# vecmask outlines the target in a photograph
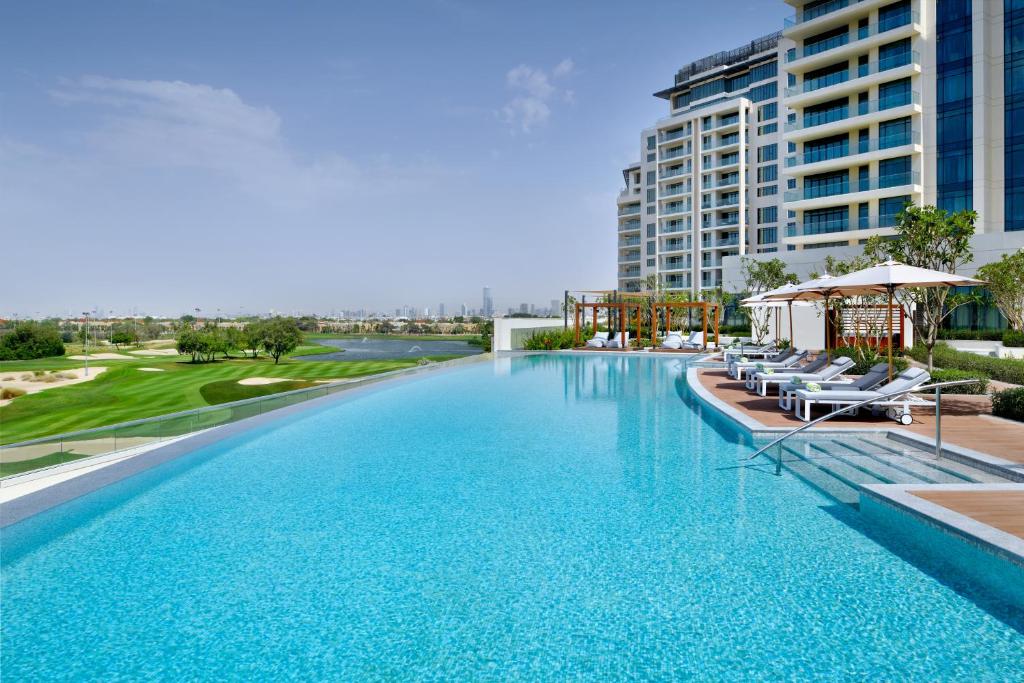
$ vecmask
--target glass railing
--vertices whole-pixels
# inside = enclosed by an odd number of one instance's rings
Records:
[[[717,181],[713,181],[704,187],[709,189],[725,187],[738,184],[739,182],[739,174],[732,174]]]
[[[667,289],[689,289],[691,286],[691,280],[688,278],[666,278],[664,281],[664,287]]]
[[[738,155],[731,155],[721,159],[717,165],[710,166],[706,167],[710,170],[722,168],[739,164],[739,159]]]
[[[627,232],[640,230],[641,226],[640,221],[629,221],[619,225],[618,230],[620,232]]]
[[[843,145],[826,149],[815,150],[787,157],[785,163],[786,168],[800,165],[809,164],[887,149],[913,144],[920,142],[920,133],[916,130],[876,138],[858,139],[856,143]]]
[[[419,372],[418,368],[404,368],[363,378],[356,378],[259,397],[110,425],[38,438],[0,446],[0,476],[4,479],[36,470],[96,458],[95,462],[103,462],[100,456],[113,455],[120,457],[211,429],[266,414],[275,410],[345,391],[353,387],[399,375]],[[461,359],[442,363],[447,365],[468,361]]]
[[[719,118],[717,123],[713,128],[719,128],[728,126],[736,124],[739,122],[739,118],[738,114],[734,114]]]
[[[739,135],[732,135],[730,136],[724,137],[715,144],[713,144],[705,148],[708,151],[735,145],[739,143]]]
[[[692,169],[692,166],[686,166],[677,168],[667,169],[659,172],[659,179],[665,179],[685,175],[690,173]]]
[[[618,256],[618,262],[621,263],[637,262],[641,260],[641,255],[639,251],[631,252]]]
[[[683,240],[666,240],[664,247],[664,251],[670,252],[673,251],[685,251],[690,249],[690,242]]]
[[[853,116],[858,116],[873,113],[911,104],[921,104],[921,97],[919,92],[908,91],[897,95],[892,95],[882,98],[860,102],[853,106],[844,105],[820,114],[806,115],[800,120],[786,123],[784,127],[785,133],[818,126],[847,119]]]
[[[685,231],[690,230],[692,226],[682,223],[678,223],[676,224],[666,224],[661,227],[660,234],[672,234]]]
[[[666,261],[662,268],[663,271],[676,271],[687,270],[692,268],[692,262],[670,262]]]
[[[666,151],[661,156],[662,160],[667,160],[686,156],[692,153],[692,150],[685,147],[680,147],[676,148],[673,148]]]
[[[624,206],[619,208],[618,213],[619,216],[631,215],[640,213],[640,208],[639,204],[637,204]]]
[[[687,137],[692,133],[689,129],[684,128],[663,133],[661,139],[662,143]]]
[[[797,95],[814,91],[842,83],[911,64],[920,62],[920,54],[916,51],[907,51],[879,60],[858,65],[852,69],[847,69],[823,76],[805,81],[795,88],[785,88],[785,97],[792,97]]]
[[[666,214],[683,213],[691,210],[691,204],[683,202],[666,203],[663,208],[663,213]]]
[[[862,230],[893,227],[896,223],[896,215],[882,215],[884,216],[871,217],[834,219],[804,224],[800,226],[790,225],[787,229],[787,235],[791,237],[801,235],[809,236],[845,232],[852,230]]]
[[[857,28],[853,42],[860,41],[885,32],[920,21],[918,13],[909,11],[888,18],[882,21]],[[790,62],[824,52],[851,43],[851,32],[838,35],[811,45],[805,45],[802,51],[798,49],[787,52],[786,62]]]
[[[784,196],[784,201],[789,202],[833,196],[857,192],[862,192],[885,188],[919,184],[919,174],[914,171],[873,177],[862,180],[836,182],[787,191]]]
[[[805,10],[800,11],[784,19],[784,28],[790,28],[849,6],[851,0],[831,0],[831,2],[824,3]],[[852,0],[856,2],[860,0]]]
[[[638,276],[640,273],[640,268],[626,268],[620,271],[618,275],[625,277],[629,277]]]
[[[670,197],[685,194],[692,191],[692,187],[689,187],[685,185],[674,185],[666,188],[662,194],[663,197]]]
[[[639,246],[641,242],[641,238],[638,236],[621,239],[619,240],[619,244],[620,248],[625,247],[635,246]]]

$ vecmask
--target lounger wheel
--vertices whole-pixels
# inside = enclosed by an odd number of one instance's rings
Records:
[[[898,413],[895,408],[890,407],[886,409],[886,417],[893,420],[897,420]]]
[[[912,424],[913,420],[911,414],[907,412],[900,415],[898,420],[901,425],[908,426]]]

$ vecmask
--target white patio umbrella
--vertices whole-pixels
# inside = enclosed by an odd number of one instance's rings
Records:
[[[786,301],[790,302],[824,300],[825,304],[825,314],[828,315],[828,302],[831,297],[838,294],[832,283],[837,279],[830,275],[826,274],[817,278],[794,285],[785,285],[777,289],[767,292],[763,295],[766,300]],[[826,356],[830,356],[829,342],[827,332],[825,338],[825,348]],[[790,320],[792,329],[792,313],[790,309]]]
[[[797,285],[789,283],[780,287],[743,299],[740,304],[744,307],[763,307],[778,308],[787,307],[789,316],[789,339],[791,344],[795,346],[793,328],[792,308],[794,304],[798,306],[808,306],[812,304],[807,301],[796,301],[792,298],[787,299],[777,298],[782,295],[794,293],[797,289]]]
[[[971,286],[985,284],[981,280],[934,270],[911,266],[895,261],[887,261],[874,266],[831,279],[829,284],[833,290],[844,296],[852,296],[884,293],[888,294],[888,347],[889,379],[892,380],[892,341],[893,337],[892,322],[893,298],[895,289],[964,286]]]

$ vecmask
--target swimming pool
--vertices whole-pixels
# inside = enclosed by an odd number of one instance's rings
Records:
[[[453,679],[619,679],[624,678],[1009,680],[1024,677],[1024,620],[1012,607],[987,601],[984,590],[932,566],[903,559],[864,526],[858,513],[790,476],[772,477],[772,466],[737,462],[749,449],[729,423],[707,414],[687,396],[683,359],[633,355],[579,354],[505,358],[432,374],[315,408],[229,439],[15,525],[3,532],[2,668],[5,680],[150,678]]]

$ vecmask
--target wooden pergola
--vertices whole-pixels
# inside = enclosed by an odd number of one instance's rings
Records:
[[[609,329],[611,325],[611,311],[618,311],[618,316],[620,331],[620,339],[624,337],[626,330],[626,324],[630,309],[635,309],[635,315],[637,334],[637,339],[641,338],[642,320],[641,313],[643,306],[640,302],[619,301],[615,302],[575,303],[575,346],[580,347],[582,342],[580,338],[584,312],[587,308],[592,310],[593,330],[597,332],[598,309],[604,308],[608,309],[609,319]]]
[[[682,308],[688,311],[694,309],[701,309],[703,324],[703,342],[705,351],[708,345],[708,333],[709,311],[713,311],[714,316],[713,325],[716,344],[719,338],[719,304],[704,301],[694,302],[662,302],[652,302],[651,316],[652,334],[652,344],[657,348],[658,340],[657,336],[658,326],[658,310],[663,308],[665,312],[666,332],[672,332],[671,322],[673,309]]]

